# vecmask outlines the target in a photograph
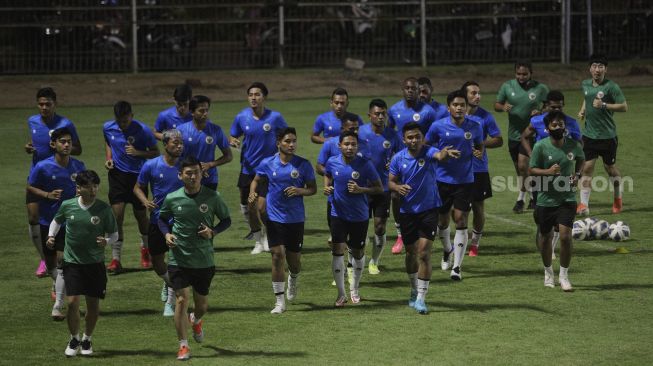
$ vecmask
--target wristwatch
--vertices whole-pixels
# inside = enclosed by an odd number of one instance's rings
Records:
[[[603,102],[602,101],[601,108],[602,110],[606,110],[607,108],[607,103]]]

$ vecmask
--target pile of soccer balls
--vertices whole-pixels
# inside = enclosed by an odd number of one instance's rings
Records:
[[[575,221],[573,224],[572,233],[574,239],[577,240],[611,239],[618,242],[628,240],[630,236],[630,229],[628,225],[622,221],[617,221],[611,225],[605,220],[589,217],[584,219]]]

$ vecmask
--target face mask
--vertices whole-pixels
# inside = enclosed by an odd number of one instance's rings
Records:
[[[565,129],[563,128],[559,128],[554,130],[549,130],[549,134],[553,139],[558,140],[562,139],[564,136]]]

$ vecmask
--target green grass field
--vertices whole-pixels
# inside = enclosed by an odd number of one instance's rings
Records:
[[[591,200],[592,215],[609,221],[624,220],[630,224],[633,238],[624,244],[631,253],[623,255],[611,253],[616,243],[608,241],[575,242],[570,277],[576,291],[569,293],[543,287],[541,260],[534,247],[532,214],[515,215],[510,211],[517,193],[496,191],[486,205],[489,215],[478,258],[465,258],[462,283],[452,282],[438,267],[440,243],[435,241],[434,270],[427,302],[431,314],[422,317],[406,305],[409,289],[402,256],[392,256],[388,246],[382,258],[382,273],[376,277],[365,274],[361,283],[362,303],[334,310],[336,291],[331,285],[331,256],[326,244],[328,233],[324,212],[325,197],[320,194],[305,199],[307,212],[305,244],[298,299],[281,317],[268,314],[275,301],[271,290],[269,255],[250,256],[251,243],[241,239],[248,230],[238,210],[238,194],[235,186],[239,165],[237,160],[220,169],[221,191],[231,210],[234,225],[215,239],[217,271],[211,290],[209,314],[205,317],[205,342],[200,346],[191,340],[192,365],[364,364],[533,365],[645,365],[653,363],[653,287],[651,238],[653,172],[650,166],[653,106],[648,101],[653,88],[624,88],[630,111],[616,115],[621,143],[617,160],[623,174],[634,178],[634,191],[624,193],[624,213],[611,215],[611,192],[593,193]],[[24,202],[24,187],[30,159],[22,149],[27,137],[25,118],[37,112],[33,109],[0,109],[0,132],[6,143],[0,149],[2,230],[3,234],[0,281],[2,330],[0,365],[42,365],[54,363],[156,365],[174,364],[178,346],[172,320],[161,316],[163,305],[158,298],[161,282],[153,272],[138,269],[138,235],[133,218],[127,215],[123,265],[130,269],[127,273],[109,278],[107,297],[101,304],[102,313],[94,337],[95,355],[90,359],[65,360],[63,351],[68,338],[67,326],[51,321],[50,279],[35,279],[36,254],[28,238]],[[84,150],[81,160],[103,177],[100,196],[105,200],[107,191],[101,124],[112,117],[112,108],[104,107],[60,108],[59,113],[72,119],[78,127]],[[300,135],[299,154],[314,162],[319,148],[307,139],[315,116],[328,108],[327,97],[286,101],[270,100],[269,107],[280,111]],[[213,103],[211,115],[227,132],[234,115],[244,107],[246,103]],[[493,176],[510,176],[514,172],[505,147],[490,151],[490,169]],[[152,125],[157,113],[167,105],[135,105],[135,118]],[[575,115],[581,102],[579,91],[566,91],[568,114]],[[353,97],[349,110],[360,114],[367,110],[368,97]],[[495,93],[486,91],[482,106],[489,108]],[[496,115],[506,137],[506,115]],[[389,242],[394,242],[395,229],[388,225]],[[391,105],[399,98],[395,96],[385,98]]]

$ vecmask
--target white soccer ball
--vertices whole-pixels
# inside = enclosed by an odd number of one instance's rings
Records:
[[[617,241],[624,241],[629,239],[630,235],[630,229],[628,225],[622,221],[617,221],[609,226],[609,236],[612,240]]]
[[[591,235],[593,238],[598,239],[607,239],[609,236],[609,230],[610,224],[605,220],[598,220],[590,227]]]
[[[578,220],[573,223],[572,231],[572,235],[575,240],[585,240],[589,237],[590,233],[590,229],[586,222],[583,220]]]
[[[585,240],[590,240],[595,239],[593,231],[592,232],[592,228],[599,220],[596,218],[592,217],[588,217],[583,220],[587,226],[588,234]]]

